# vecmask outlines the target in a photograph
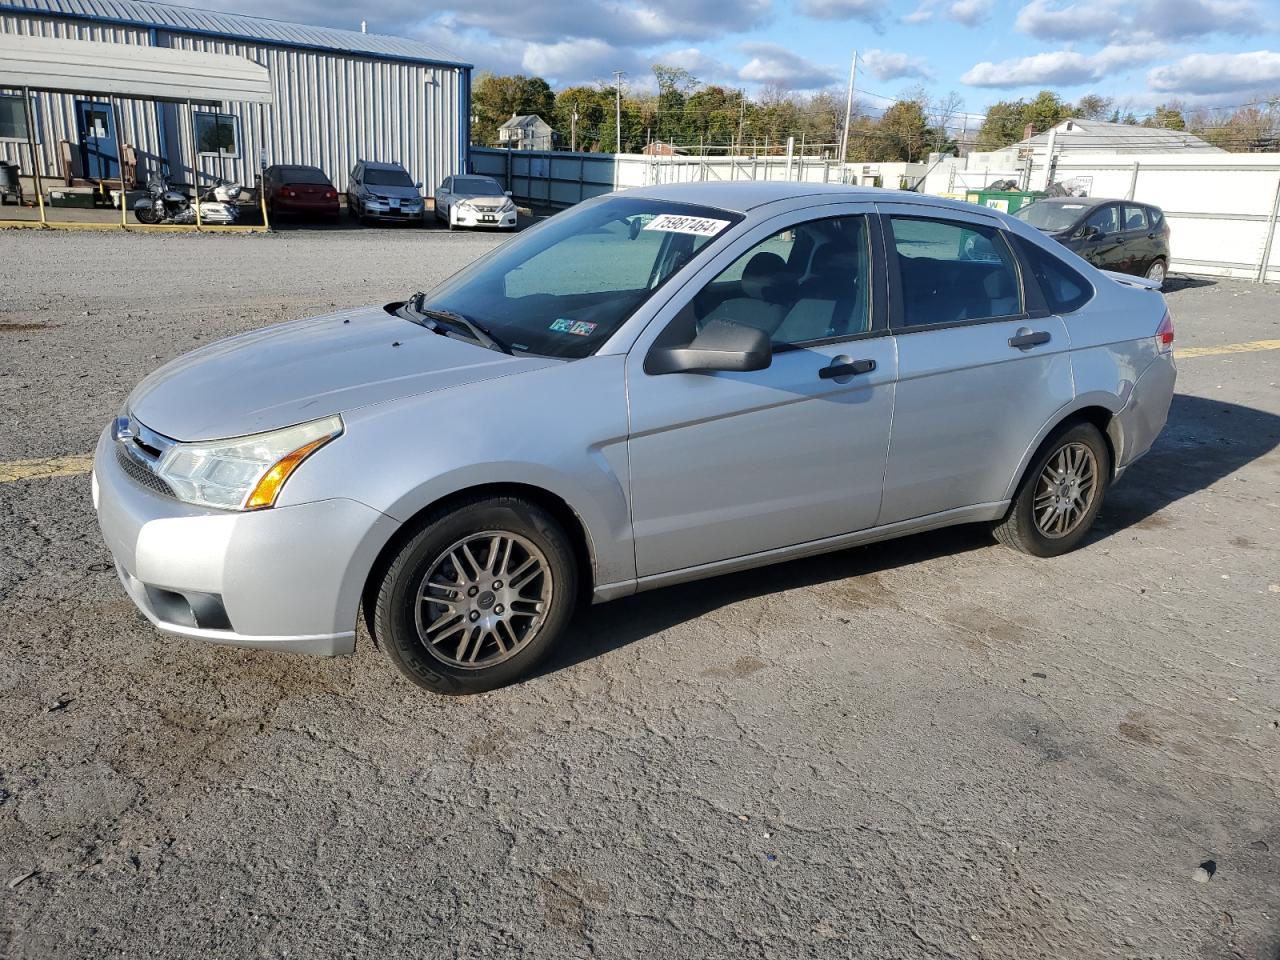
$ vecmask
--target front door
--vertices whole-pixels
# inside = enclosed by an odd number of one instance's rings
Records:
[[[778,218],[761,227],[709,265],[650,326],[662,332],[639,341],[628,357],[630,424],[629,457],[637,572],[644,577],[840,535],[874,526],[878,514],[896,378],[896,354],[882,322],[883,296],[876,294],[878,227],[856,207],[842,205],[843,215],[806,220],[800,213]],[[769,333],[775,347],[770,367],[758,371],[649,374],[644,361],[651,346],[683,346],[712,320],[754,326]]]
[[[939,210],[897,204],[881,206],[888,215],[886,246],[891,255],[891,292],[898,293],[890,317],[898,348],[898,381],[880,524],[1003,501],[1024,454],[1043,427],[1074,395],[1069,339],[1063,321],[1041,309],[1029,313],[1015,257],[997,224],[983,225],[968,217],[952,219]]]
[[[83,176],[88,179],[107,180],[118,179],[120,175],[119,160],[112,107],[107,103],[77,101],[77,117]]]
[[[1120,264],[1125,258],[1125,239],[1122,226],[1119,204],[1111,203],[1098,208],[1089,214],[1084,223],[1084,235],[1078,252],[1081,257],[1100,269],[1121,270]]]

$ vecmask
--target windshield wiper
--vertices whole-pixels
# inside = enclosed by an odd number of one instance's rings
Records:
[[[424,304],[426,296],[424,292],[417,292],[404,305],[423,318],[431,320],[434,325],[429,328],[444,333],[439,324],[446,324],[464,329],[470,338],[489,348],[494,349],[509,355],[514,355],[512,348],[485,327],[459,313],[452,311],[426,308]]]

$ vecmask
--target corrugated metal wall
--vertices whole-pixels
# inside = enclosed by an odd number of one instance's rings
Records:
[[[158,46],[243,56],[269,68],[276,97],[272,106],[225,103],[221,109],[240,118],[239,158],[200,157],[197,165],[203,181],[218,176],[253,184],[261,150],[266,148],[266,163],[297,163],[319,166],[342,191],[356,159],[400,161],[430,196],[444,178],[463,171],[467,101],[465,69],[383,60],[159,31],[155,32]],[[167,148],[175,179],[189,180],[192,150],[186,107],[121,100],[122,140],[134,144],[145,176],[157,169]],[[0,16],[0,32],[129,43],[150,44],[150,31],[36,17]],[[62,138],[77,143],[75,96],[40,95],[42,175],[61,177],[57,145]],[[24,145],[0,143],[0,156],[29,170],[28,151]]]

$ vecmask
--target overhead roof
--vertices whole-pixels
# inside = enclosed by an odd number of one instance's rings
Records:
[[[1055,151],[1065,152],[1100,151],[1115,153],[1178,152],[1220,153],[1225,151],[1187,132],[1165,128],[1151,127],[1076,118],[1058,123],[1055,129]],[[1007,150],[1019,147],[1046,147],[1049,134],[1045,132],[1022,141]]]
[[[268,69],[243,57],[138,45],[0,34],[0,87],[80,93],[108,94],[152,100],[189,101],[214,104],[224,101],[272,102],[272,86]]]
[[[247,41],[449,66],[468,67],[472,66],[450,52],[433,44],[401,38],[206,10],[145,0],[0,0],[0,12],[18,11]],[[348,6],[354,20],[360,16],[360,5]]]

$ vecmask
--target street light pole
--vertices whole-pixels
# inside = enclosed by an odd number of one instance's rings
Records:
[[[855,50],[851,59],[851,66],[848,86],[845,118],[841,141],[841,148],[839,160],[842,164],[847,162],[847,149],[850,131],[853,96],[856,78],[856,66],[857,54]]]
[[[621,82],[624,75],[624,71],[614,71],[616,101],[615,124],[615,153],[622,153],[621,128]]]

